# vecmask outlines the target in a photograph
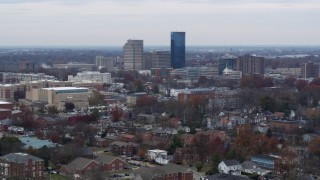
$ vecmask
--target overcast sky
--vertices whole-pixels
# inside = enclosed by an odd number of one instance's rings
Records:
[[[121,46],[129,39],[143,39],[145,45],[170,45],[170,31],[186,31],[186,45],[320,45],[320,0],[0,0],[0,46],[31,45],[76,45]]]

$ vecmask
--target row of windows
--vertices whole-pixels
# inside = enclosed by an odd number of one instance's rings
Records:
[[[56,92],[56,94],[60,94],[73,93],[81,93],[88,92],[88,90],[86,89],[82,89],[78,90],[60,90]]]

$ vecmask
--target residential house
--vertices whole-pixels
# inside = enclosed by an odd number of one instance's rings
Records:
[[[123,160],[117,157],[101,154],[95,159],[94,159],[79,157],[77,158],[67,165],[62,166],[59,171],[60,173],[65,175],[68,174],[79,174],[83,175],[88,173],[92,173],[100,171],[109,172],[117,171],[122,170],[126,167],[126,162]]]
[[[115,141],[110,144],[111,151],[115,154],[120,155],[132,155],[137,153],[139,149],[139,144],[130,142],[129,143],[120,141]]]
[[[7,118],[0,121],[0,131],[3,132],[7,132],[8,131],[8,127],[12,125],[13,121],[11,119]]]
[[[174,164],[169,164],[165,166],[147,167],[142,167],[133,173],[134,175],[134,179],[137,180],[188,180],[199,179],[202,177],[192,169],[189,167],[182,166]]]
[[[171,159],[172,161],[172,158],[167,155],[167,151],[163,150],[156,149],[152,150],[148,150],[147,156],[150,161],[155,161],[155,162],[163,165],[168,164]]]
[[[108,172],[113,171],[123,170],[126,167],[127,163],[122,159],[118,157],[106,155],[104,154],[100,154],[95,160],[101,164],[103,170]]]
[[[24,144],[23,148],[25,149],[29,149],[27,148],[32,147],[34,149],[40,149],[45,146],[47,146],[49,148],[53,148],[61,145],[58,145],[60,144],[54,143],[50,140],[42,140],[35,137],[19,137],[19,139],[22,143],[23,144]]]
[[[208,141],[212,141],[216,139],[216,138],[220,138],[223,142],[226,138],[226,132],[224,131],[212,130],[208,130],[210,131],[201,131],[196,133],[195,136],[196,137],[200,137],[198,136],[204,135]]]
[[[251,157],[251,161],[257,164],[259,167],[272,170],[278,169],[280,164],[280,158],[269,155],[256,155]]]
[[[202,180],[249,180],[250,178],[243,176],[238,176],[230,174],[224,174],[218,173],[220,174],[215,174],[204,177]]]
[[[238,162],[240,161],[234,160],[224,160],[226,161],[221,161],[218,166],[218,168],[220,173],[236,175],[241,175],[242,167],[240,163]]]
[[[18,178],[33,179],[37,180],[40,179],[44,179],[44,160],[43,160],[39,158],[28,154],[22,153],[11,153],[0,157],[0,163],[1,169],[3,169],[0,174],[6,178],[3,179],[13,179]]]
[[[82,157],[78,157],[67,165],[62,166],[59,170],[60,174],[64,175],[71,174],[79,174],[84,175],[82,174],[90,173],[95,171],[99,171],[102,169],[100,169],[101,167],[99,163],[93,159],[84,158]]]
[[[9,126],[8,128],[8,132],[13,134],[17,134],[21,135],[25,133],[25,129],[23,127],[13,126]]]
[[[182,138],[184,143],[184,146],[188,146],[192,145],[193,139],[194,139],[194,135],[192,134],[182,134]]]
[[[195,158],[196,151],[194,151],[194,149],[186,147],[184,148],[176,148],[173,159],[174,162],[178,164],[189,165],[191,161],[192,163],[194,160],[194,156]]]
[[[107,139],[103,138],[98,138],[100,137],[96,138],[95,139],[93,143],[94,146],[101,147],[108,147],[109,144]]]
[[[253,174],[257,174],[261,176],[263,176],[271,172],[270,170],[267,170],[259,168],[259,166],[254,162],[250,161],[246,161],[241,164],[242,166],[242,171],[246,173]]]
[[[136,140],[135,136],[134,135],[126,134],[120,134],[118,137],[118,141],[127,142],[135,142]]]
[[[306,143],[310,143],[312,139],[316,137],[320,138],[320,135],[315,133],[307,133],[309,134],[304,134],[302,138],[303,138],[303,142]]]

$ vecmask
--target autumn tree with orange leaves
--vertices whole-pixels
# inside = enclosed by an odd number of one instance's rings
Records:
[[[117,106],[113,108],[110,110],[110,112],[112,119],[113,122],[117,122],[120,121],[124,113],[122,109]]]

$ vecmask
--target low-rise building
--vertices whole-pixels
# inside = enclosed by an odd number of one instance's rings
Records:
[[[78,73],[77,72],[77,76],[68,75],[68,81],[73,82],[81,82],[86,81],[99,82],[108,84],[112,84],[111,74],[109,73],[102,73],[95,71],[86,71]]]
[[[28,154],[22,153],[11,153],[0,157],[0,163],[1,169],[3,169],[1,172],[2,175],[9,179],[22,178],[29,179],[33,179],[37,180],[44,179],[44,160],[43,160],[39,158]]]
[[[262,168],[269,169],[273,170],[279,168],[280,163],[280,159],[276,157],[269,155],[256,155],[251,157],[251,161],[255,163],[260,167]]]
[[[39,89],[39,100],[47,103],[47,106],[55,105],[58,109],[62,109],[66,108],[64,106],[66,102],[70,102],[74,104],[76,110],[80,110],[81,109],[89,106],[89,102],[88,99],[91,93],[90,93],[88,88],[74,87],[56,87],[52,88],[45,88]]]
[[[241,175],[242,167],[240,163],[238,162],[240,161],[234,160],[227,160],[220,162],[218,166],[219,171],[220,173],[236,175]]]

